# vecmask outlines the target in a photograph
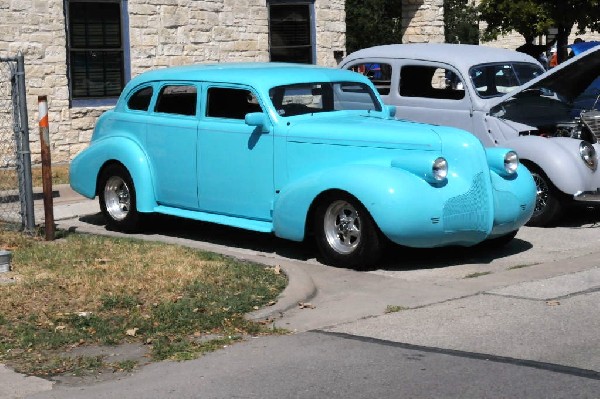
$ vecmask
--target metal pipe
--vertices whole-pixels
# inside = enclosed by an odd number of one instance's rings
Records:
[[[48,110],[47,96],[38,96],[39,122],[40,143],[41,147],[42,173],[43,192],[45,220],[45,238],[48,242],[54,240],[55,232],[53,209],[51,162],[49,133]]]
[[[32,181],[31,160],[31,156],[29,142],[29,133],[26,94],[24,60],[23,54],[19,53],[17,57],[17,65],[16,78],[19,104],[20,134],[19,140],[21,141],[21,146],[19,155],[23,171],[24,178],[23,185],[23,192],[25,204],[24,211],[25,226],[25,231],[33,232],[35,228]]]

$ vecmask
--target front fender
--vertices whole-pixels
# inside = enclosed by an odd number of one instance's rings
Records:
[[[531,174],[525,166],[520,164],[515,174],[508,178],[504,177],[493,171],[490,173],[494,195],[494,226],[490,235],[491,238],[507,234],[517,229],[528,221],[533,213],[535,206],[537,192],[535,183]]]
[[[411,173],[402,169],[376,165],[363,165],[345,165],[339,168],[332,168],[306,176],[285,187],[275,202],[273,220],[275,234],[280,237],[298,241],[303,240],[309,211],[313,202],[321,193],[331,190],[345,191],[358,199],[367,209],[382,232],[389,238],[398,243],[414,246],[424,245],[435,246],[441,243],[441,224],[433,223],[432,219],[439,218],[442,205],[446,199],[439,189]]]
[[[571,195],[581,191],[593,191],[600,186],[600,173],[592,170],[585,165],[579,154],[580,140],[560,137],[548,138],[537,136],[520,136],[504,143],[505,146],[510,147],[517,152],[521,160],[529,161],[540,167],[554,185],[562,192]]]
[[[136,142],[126,137],[109,137],[104,139],[93,141],[89,147],[78,154],[72,161],[70,165],[70,186],[78,193],[88,198],[94,198],[97,194],[96,190],[98,181],[103,166],[110,162],[119,162],[130,172],[136,191],[136,203],[138,212],[152,212],[156,206],[154,194],[154,187],[151,172],[146,154]]]

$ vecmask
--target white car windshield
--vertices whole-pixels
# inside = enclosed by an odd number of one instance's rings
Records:
[[[324,112],[351,110],[381,111],[382,107],[378,97],[367,84],[355,82],[324,82],[320,83],[305,83],[273,87],[269,93],[274,106],[279,115],[286,117]]]
[[[499,97],[515,89],[545,72],[540,65],[529,63],[496,63],[494,64],[485,64],[472,67],[469,72],[472,84],[480,97],[485,98]]]

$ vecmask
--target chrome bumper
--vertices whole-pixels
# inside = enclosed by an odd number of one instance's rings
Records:
[[[577,192],[573,195],[573,199],[576,201],[587,202],[600,202],[600,188],[595,191],[581,191]]]

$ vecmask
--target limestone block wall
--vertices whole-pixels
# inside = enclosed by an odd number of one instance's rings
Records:
[[[244,61],[269,61],[268,10],[266,0],[128,0],[128,8],[131,76],[135,76],[149,69],[193,63]],[[0,0],[0,57],[14,56],[21,51],[25,56],[31,149],[33,162],[39,162],[40,156],[37,114],[37,95],[48,95],[51,150],[53,163],[66,163],[87,146],[97,117],[109,107],[69,107],[65,20],[63,0]],[[336,66],[333,51],[345,49],[345,0],[315,0],[316,43],[317,63],[321,65]]]
[[[443,43],[445,39],[444,32],[444,25],[443,0],[404,0],[402,4],[403,10],[402,27],[403,31],[403,43],[424,43],[428,42],[437,43]]]

